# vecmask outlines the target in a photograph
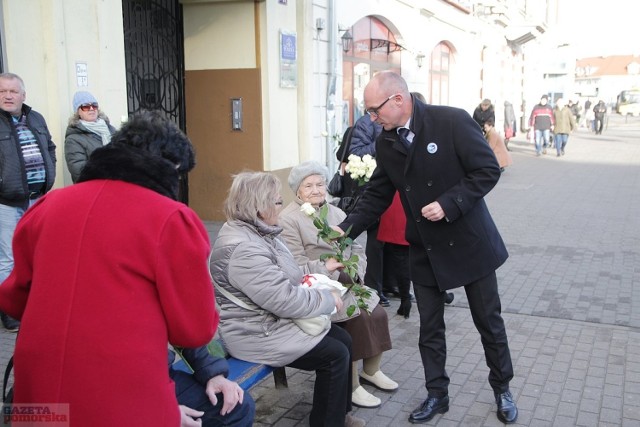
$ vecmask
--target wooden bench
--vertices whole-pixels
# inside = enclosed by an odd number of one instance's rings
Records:
[[[273,375],[276,388],[288,388],[285,367],[274,367],[263,364],[249,362],[231,357],[227,351],[219,340],[215,340],[218,346],[218,351],[223,350],[229,366],[229,372],[228,379],[238,383],[246,392],[267,376],[272,373]],[[173,369],[181,370],[188,373],[192,373],[191,369],[180,357],[173,364]]]

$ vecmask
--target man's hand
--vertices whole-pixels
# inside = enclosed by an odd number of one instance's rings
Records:
[[[238,403],[242,403],[244,394],[244,390],[235,382],[229,380],[222,375],[217,376],[212,378],[207,382],[206,393],[214,407],[218,401],[215,393],[222,393],[224,398],[223,406],[220,412],[220,415],[224,416],[233,410]]]
[[[179,407],[181,418],[181,422],[180,427],[198,427],[202,425],[202,422],[199,418],[203,416],[205,412],[195,410],[183,405],[179,405]]]
[[[445,217],[445,213],[442,208],[439,202],[432,202],[422,208],[421,212],[423,217],[430,221],[439,221]]]
[[[339,233],[340,233],[341,236],[344,235],[344,232],[340,227],[336,226],[331,226],[331,228]]]

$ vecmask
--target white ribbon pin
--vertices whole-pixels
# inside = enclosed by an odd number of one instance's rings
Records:
[[[437,144],[433,142],[432,142],[428,144],[427,149],[428,153],[433,154],[437,152],[438,148]]]

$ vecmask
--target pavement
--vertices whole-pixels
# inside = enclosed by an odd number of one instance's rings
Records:
[[[486,201],[508,247],[510,258],[497,272],[505,322],[515,370],[511,388],[519,408],[518,426],[582,426],[587,427],[618,426],[640,426],[640,119],[611,116],[602,136],[580,129],[570,136],[565,155],[557,158],[553,149],[546,156],[536,157],[534,147],[521,135],[508,144],[515,163],[506,170]],[[432,426],[501,426],[495,415],[496,406],[487,379],[488,373],[479,336],[473,324],[463,289],[455,289],[455,302],[446,309],[450,410],[427,423]],[[387,393],[363,386],[383,400],[380,408],[356,409],[353,414],[366,420],[368,426],[409,426],[408,415],[425,400],[424,376],[417,344],[419,324],[415,305],[409,320],[395,314],[400,300],[393,299],[387,309],[393,349],[384,353],[382,370],[401,385],[395,393]],[[310,412],[315,374],[287,367],[288,389],[276,390],[270,376],[251,390],[257,406],[256,426],[306,426]],[[16,335],[0,329],[0,373],[11,355]],[[221,224],[207,223],[213,239]]]

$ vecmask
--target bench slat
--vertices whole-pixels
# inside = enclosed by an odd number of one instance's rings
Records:
[[[229,374],[228,379],[237,382],[246,392],[261,380],[277,369],[270,366],[261,364],[257,364],[229,357],[227,361],[229,365]],[[276,383],[276,387],[286,387],[286,375],[280,370],[285,368],[277,368],[278,377],[274,374],[274,378]],[[173,364],[173,368],[188,373],[193,373],[188,366],[182,359],[179,359]],[[284,384],[282,384],[282,378],[284,378]]]

